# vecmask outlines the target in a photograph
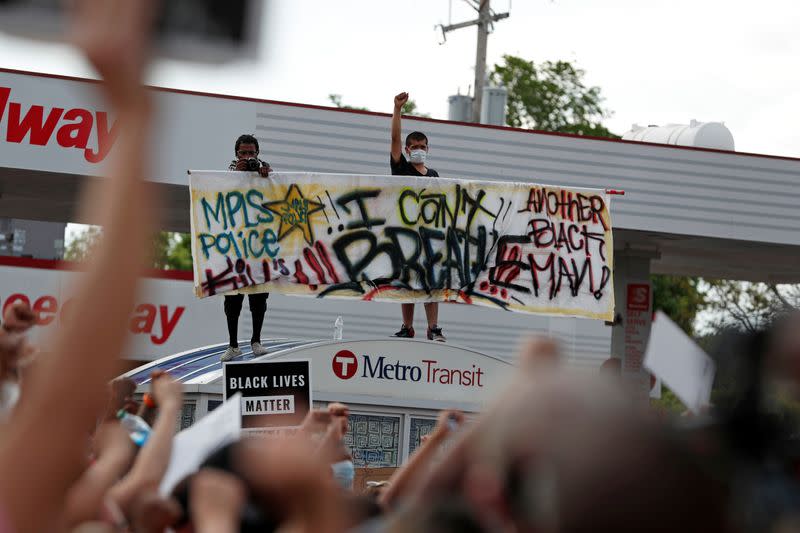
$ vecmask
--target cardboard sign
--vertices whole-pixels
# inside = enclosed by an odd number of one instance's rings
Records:
[[[250,432],[263,428],[295,427],[301,423],[312,406],[311,365],[310,360],[291,360],[287,361],[232,362],[223,364],[224,394],[225,399],[233,398],[237,393],[241,393],[242,428]]]
[[[716,370],[714,361],[664,313],[659,311],[653,324],[643,364],[667,385],[689,409],[696,413],[709,404],[711,391]]]
[[[197,471],[204,460],[208,458],[211,454],[228,444],[238,440],[241,430],[241,420],[239,406],[240,402],[238,396],[233,396],[231,401],[223,404],[190,427],[177,434],[173,441],[169,464],[159,487],[160,495],[168,495],[179,482],[189,475]]]

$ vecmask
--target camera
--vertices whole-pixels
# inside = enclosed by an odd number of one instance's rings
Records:
[[[261,165],[260,161],[256,158],[250,158],[246,160],[246,170],[249,171],[257,171],[260,169]]]

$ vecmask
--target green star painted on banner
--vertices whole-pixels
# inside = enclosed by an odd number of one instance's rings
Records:
[[[305,198],[297,185],[291,184],[284,199],[279,201],[265,202],[263,206],[277,215],[280,220],[278,235],[279,242],[287,235],[297,228],[301,231],[306,242],[310,245],[314,243],[313,230],[310,215],[325,208],[323,204]]]

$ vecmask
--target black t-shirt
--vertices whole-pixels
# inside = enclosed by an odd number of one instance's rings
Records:
[[[427,167],[427,173],[423,175],[410,163],[406,159],[403,153],[401,153],[399,161],[395,162],[390,153],[390,160],[391,174],[394,175],[440,177],[437,171],[431,168]]]

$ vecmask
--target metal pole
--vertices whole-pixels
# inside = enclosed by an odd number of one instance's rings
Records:
[[[479,123],[481,112],[483,87],[485,83],[486,61],[487,46],[490,16],[490,0],[480,0],[480,5],[477,28],[478,33],[477,38],[477,44],[475,70],[474,97],[473,102],[473,122]]]

